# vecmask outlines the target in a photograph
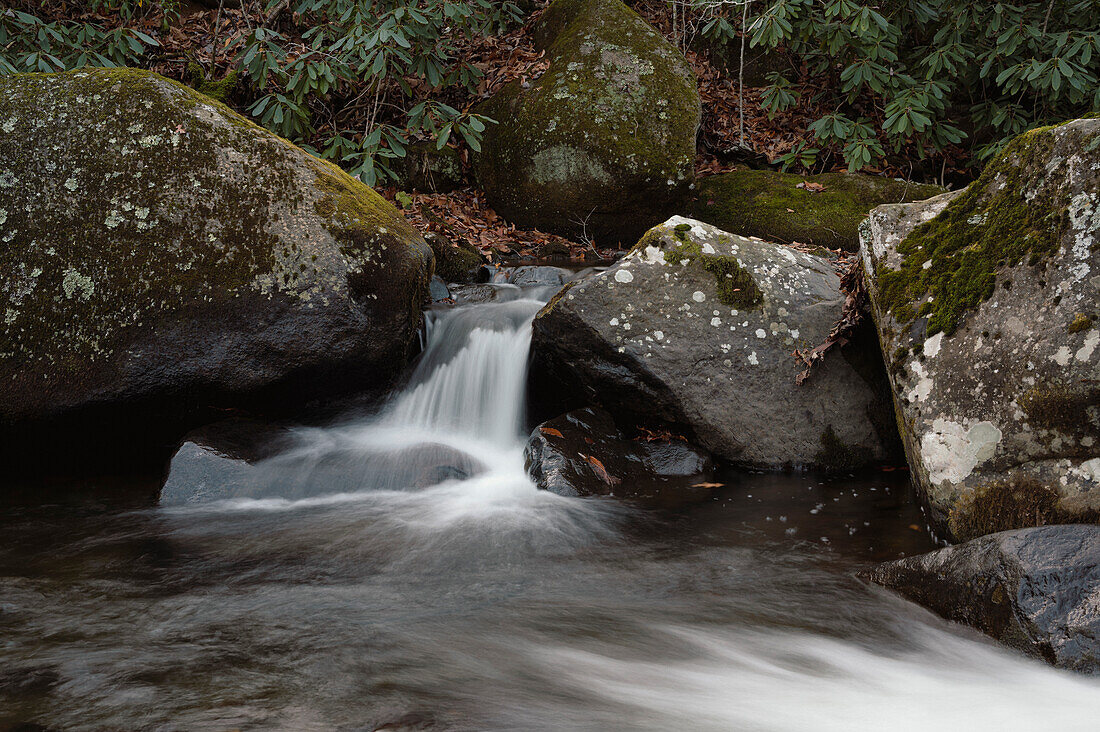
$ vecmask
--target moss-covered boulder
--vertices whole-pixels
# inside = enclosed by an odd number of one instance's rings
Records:
[[[488,128],[476,166],[477,177],[494,208],[517,225],[572,236],[591,235],[602,245],[633,244],[644,231],[674,213],[691,183],[701,107],[693,73],[680,53],[619,0],[555,0],[545,12],[535,33],[551,61],[548,70],[528,88],[520,80],[506,87],[477,110],[499,121]]]
[[[124,69],[0,77],[0,350],[0,445],[8,455],[47,435],[55,444],[62,429],[81,435],[64,449],[123,438],[134,444],[169,438],[205,410],[289,403],[347,388],[383,389],[402,368],[416,331],[433,264],[430,248],[390,204],[331,164],[322,162],[191,89],[148,72]]]
[[[446,283],[473,283],[477,278],[478,272],[483,262],[481,255],[471,244],[462,241],[456,242],[441,234],[432,232],[425,237],[435,255],[435,271]]]
[[[916,184],[884,177],[857,174],[835,173],[807,176],[770,171],[740,170],[700,179],[689,210],[692,217],[734,233],[787,243],[798,242],[849,251],[858,250],[858,227],[871,209],[881,204],[917,201],[943,193],[944,189],[934,185]]]
[[[750,468],[847,470],[898,456],[887,383],[872,331],[860,342],[830,352],[809,380],[797,386],[800,365],[791,355],[795,349],[811,349],[826,339],[846,300],[831,262],[778,244],[736,236],[697,221],[674,217],[649,231],[629,254],[606,271],[572,282],[535,317],[532,347],[534,380],[548,394],[563,394],[559,409],[574,406],[568,400],[599,404],[625,423],[658,423],[675,426],[714,454]]]
[[[947,536],[961,540],[993,532],[1047,523],[1096,520],[1100,511],[1100,122],[1094,118],[1033,131],[1016,138],[967,190],[914,204],[877,207],[861,229],[864,264],[881,344],[889,363],[897,415],[913,474],[935,524]]]

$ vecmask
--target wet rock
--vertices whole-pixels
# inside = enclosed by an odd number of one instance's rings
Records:
[[[481,255],[473,246],[465,242],[457,243],[436,232],[432,232],[426,235],[425,239],[430,246],[435,257],[435,271],[446,283],[471,283],[477,281],[479,277],[479,271],[483,264]]]
[[[1059,525],[1001,532],[930,553],[882,564],[864,575],[865,579],[893,590],[950,620],[970,625],[1008,645],[1031,654],[1060,667],[1093,674],[1100,673],[1100,526]]]
[[[390,204],[336,167],[315,158],[193,90],[152,73],[128,69],[90,69],[59,74],[14,75],[0,79],[0,241],[0,314],[0,445],[12,460],[57,444],[58,460],[84,448],[81,460],[107,459],[123,445],[131,454],[158,451],[217,408],[283,409],[311,398],[354,389],[385,390],[404,367],[419,324],[432,267],[431,249]]]
[[[451,295],[447,286],[442,278],[437,275],[431,279],[429,287],[429,292],[432,302],[438,302],[450,299]]]
[[[532,83],[517,79],[477,109],[500,123],[489,126],[474,167],[491,206],[516,225],[571,236],[593,236],[604,247],[619,242],[632,243],[648,228],[674,212],[693,180],[696,135],[702,111],[693,72],[679,51],[619,0],[556,0],[545,11],[536,30],[536,38],[551,64],[544,74]]]
[[[311,431],[305,430],[305,439],[281,427],[248,421],[233,421],[203,427],[188,434],[174,456],[159,501],[162,506],[197,504],[220,500],[276,498],[294,500],[338,493],[353,493],[372,490],[416,490],[430,487],[449,480],[465,480],[484,471],[486,466],[462,450],[438,443],[420,443],[387,450],[343,439],[337,433],[318,442],[310,441]]]
[[[844,302],[835,270],[828,260],[775,244],[736,236],[697,221],[675,217],[649,232],[629,254],[606,271],[573,282],[541,311],[533,323],[533,378],[537,387],[604,406],[624,421],[641,418],[684,426],[699,444],[719,456],[746,466],[765,468],[799,467],[847,470],[892,457],[896,438],[881,362],[871,332],[865,342],[832,351],[803,387],[794,383],[800,368],[790,352],[819,345],[831,330]]]
[[[572,279],[576,273],[566,269],[550,266],[521,266],[509,271],[506,282],[519,286],[553,286],[560,287]]]
[[[1081,120],[1020,135],[967,190],[918,203],[877,207],[862,228],[862,254],[882,350],[887,356],[900,427],[915,480],[939,532],[957,540],[1008,529],[1052,523],[1095,521],[1100,514],[1100,269],[1100,120]]]
[[[706,481],[714,466],[710,455],[681,440],[655,441],[648,442],[626,439],[607,412],[598,408],[586,408],[565,414],[541,424],[531,433],[524,451],[526,469],[539,488],[564,496],[614,495],[619,496],[651,496],[672,491],[691,491],[694,485]]]
[[[740,170],[705,178],[698,182],[689,215],[730,232],[785,243],[795,242],[855,252],[859,247],[858,227],[872,208],[882,204],[915,201],[942,194],[945,190],[939,186],[918,184],[877,176],[841,173],[804,176],[767,170]]]

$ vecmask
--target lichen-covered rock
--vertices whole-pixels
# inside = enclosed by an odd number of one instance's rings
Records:
[[[605,409],[585,408],[561,415],[536,427],[524,447],[525,468],[540,489],[569,497],[600,495],[627,497],[653,497],[675,493],[698,492],[699,484],[707,481],[714,467],[711,456],[680,439],[645,441],[634,441],[625,437]]]
[[[864,575],[865,579],[893,590],[950,620],[973,626],[1007,645],[1040,658],[1056,666],[1093,674],[1100,673],[1100,526],[1060,525],[1000,532],[948,548],[879,565]]]
[[[692,71],[680,53],[619,0],[555,0],[543,15],[536,33],[551,63],[545,73],[527,88],[520,80],[509,85],[477,110],[499,121],[488,128],[476,166],[478,178],[494,208],[517,225],[563,234],[594,236],[604,247],[619,242],[633,244],[645,230],[673,213],[693,179],[695,140],[702,110]]]
[[[829,261],[777,244],[735,236],[697,221],[675,217],[648,232],[630,253],[607,271],[570,283],[534,320],[533,351],[535,378],[552,389],[555,377],[566,394],[601,405],[623,419],[646,418],[684,427],[701,446],[722,457],[754,468],[807,467],[844,470],[891,458],[895,440],[885,377],[870,328],[863,343],[832,351],[804,386],[794,384],[800,368],[791,351],[816,346],[827,337],[844,304],[837,274]]]
[[[773,171],[740,170],[699,179],[689,211],[692,217],[731,232],[786,243],[796,242],[855,252],[859,247],[858,227],[871,209],[881,204],[917,201],[943,193],[944,189],[934,185],[918,184],[877,176],[842,173],[803,176]]]
[[[82,435],[65,449],[123,434],[128,445],[168,437],[204,407],[222,408],[296,401],[346,388],[383,388],[401,371],[418,326],[432,266],[431,250],[391,205],[331,164],[322,162],[185,86],[143,71],[93,69],[62,73],[0,77],[0,390],[0,442],[13,456],[34,438],[56,439],[62,422]]]
[[[899,424],[914,477],[939,531],[960,540],[1001,530],[1063,521],[1094,521],[1100,513],[1100,326],[1095,322],[1100,313],[1100,120],[1080,120],[1022,134],[963,192],[908,205],[889,205],[875,209],[861,230],[864,263],[882,348],[889,363]]]

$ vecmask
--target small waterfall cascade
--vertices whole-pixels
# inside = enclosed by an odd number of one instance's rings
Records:
[[[509,301],[488,303],[427,314],[426,347],[405,391],[397,396],[381,423],[396,429],[404,427],[443,432],[456,431],[475,438],[505,444],[516,441],[522,428],[528,354],[531,338],[531,321],[542,304],[541,300],[522,298]]]
[[[554,289],[501,286],[492,301],[427,312],[423,351],[404,389],[394,395],[378,415],[329,427],[298,430],[291,448],[257,466],[261,469],[249,488],[237,496],[255,498],[307,499],[322,495],[419,490],[435,486],[457,486],[474,493],[489,484],[496,493],[534,492],[534,487],[523,470],[522,449],[527,370],[532,320]]]

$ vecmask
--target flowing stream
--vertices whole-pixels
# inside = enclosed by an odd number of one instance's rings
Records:
[[[182,450],[157,507],[138,508],[91,502],[11,505],[0,516],[0,728],[31,722],[45,729],[514,730],[1095,730],[1100,702],[1100,681],[1048,668],[853,578],[853,572],[872,563],[933,548],[902,474],[823,479],[813,475],[724,474],[717,494],[658,509],[609,499],[569,499],[538,491],[525,474],[522,457],[526,369],[531,319],[550,291],[502,287],[494,301],[429,313],[423,353],[406,386],[378,414],[280,436],[276,453],[251,462]]]

